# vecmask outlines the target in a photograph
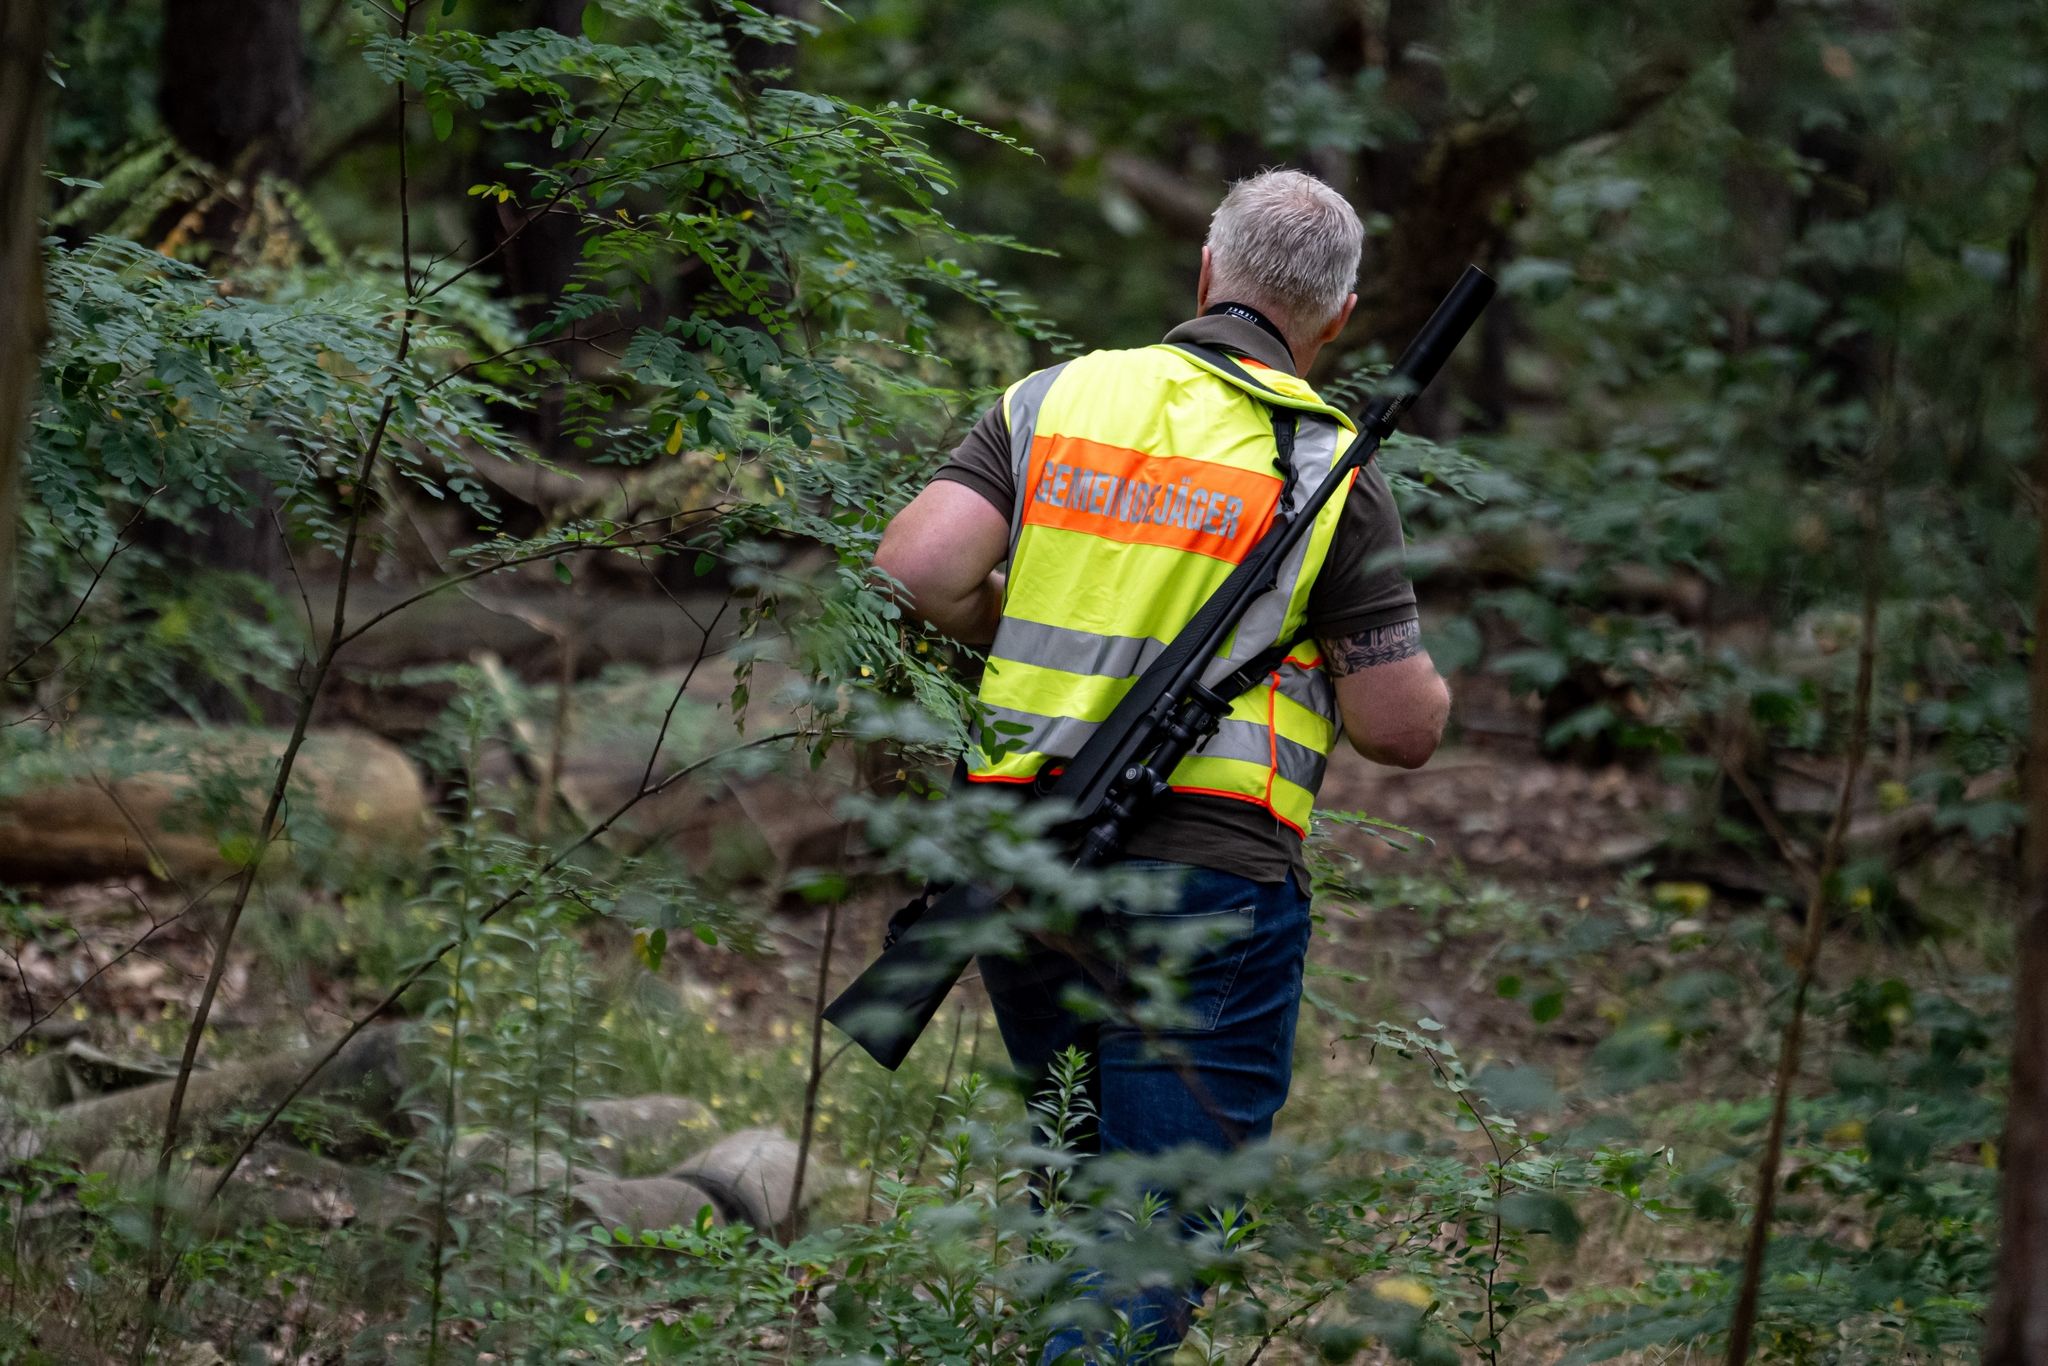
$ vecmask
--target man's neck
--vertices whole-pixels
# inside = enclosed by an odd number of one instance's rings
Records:
[[[1265,314],[1253,306],[1235,301],[1222,301],[1211,305],[1203,311],[1203,316],[1226,315],[1254,324],[1273,337],[1281,346],[1294,364],[1295,373],[1300,373],[1301,367],[1296,357],[1296,349],[1278,325]]]

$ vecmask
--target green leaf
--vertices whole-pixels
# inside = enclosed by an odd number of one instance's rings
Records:
[[[1564,1001],[1564,992],[1560,989],[1548,992],[1535,999],[1530,1005],[1530,1013],[1533,1020],[1538,1023],[1546,1023],[1558,1017],[1561,1013]]]
[[[436,140],[446,142],[451,136],[454,129],[454,111],[451,103],[443,99],[430,100],[429,109],[430,123]]]
[[[557,558],[554,564],[554,573],[556,578],[565,585],[573,582],[573,575],[567,563]]]
[[[1497,1212],[1504,1227],[1522,1232],[1547,1234],[1568,1247],[1575,1245],[1581,1232],[1580,1221],[1568,1203],[1553,1192],[1517,1191],[1507,1195],[1498,1203]]]
[[[1558,1106],[1560,1099],[1552,1069],[1540,1066],[1510,1066],[1495,1064],[1474,1077],[1474,1088],[1497,1110],[1509,1116],[1525,1116],[1551,1111]]]
[[[848,893],[850,883],[842,874],[822,872],[807,877],[795,885],[796,889],[807,902],[815,905],[843,898]]]
[[[650,931],[644,929],[635,932],[633,943],[633,950],[636,956],[650,972],[659,972],[666,951],[668,939],[666,930],[658,928]]]

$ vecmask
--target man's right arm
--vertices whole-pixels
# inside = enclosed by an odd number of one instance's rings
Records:
[[[1008,519],[980,494],[961,483],[939,478],[930,484],[888,524],[876,556],[876,566],[902,583],[909,596],[909,608],[925,621],[956,640],[975,645],[990,644],[1001,617],[1004,577],[994,569],[1008,555]]]
[[[1449,709],[1448,690],[1422,645],[1414,591],[1403,568],[1403,539],[1398,511],[1383,472],[1370,465],[1351,488],[1327,561],[1310,594],[1308,625],[1322,645],[1326,670],[1334,685],[1340,714],[1352,749],[1375,762],[1406,768],[1420,767],[1433,754],[1442,736]]]
[[[990,643],[1000,619],[1004,580],[994,569],[1008,555],[1008,509],[1012,501],[1014,477],[1010,467],[1008,426],[999,402],[986,411],[932,481],[888,524],[876,557],[876,566],[905,585],[911,609],[934,627],[960,641],[978,646]]]

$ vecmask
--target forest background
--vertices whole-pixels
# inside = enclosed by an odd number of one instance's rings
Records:
[[[2031,726],[2048,402],[2048,12],[2030,0],[1736,2],[929,0],[0,0],[0,658],[0,903],[8,1009],[0,1358],[11,1361],[1027,1361],[1055,1323],[1102,1318],[1069,1273],[1203,1275],[1210,1307],[1179,1361],[2048,1361],[2048,918],[2042,917],[2048,763],[2023,764]],[[1002,876],[1035,914],[1089,903],[1106,882],[1067,874],[1036,817],[928,796],[975,725],[972,656],[906,622],[866,565],[881,527],[1006,382],[1082,347],[1146,344],[1190,311],[1200,236],[1228,180],[1279,163],[1316,171],[1357,202],[1370,230],[1357,319],[1312,379],[1355,406],[1468,260],[1498,276],[1502,295],[1382,459],[1400,495],[1429,643],[1457,698],[1449,748],[1413,776],[1338,767],[1313,833],[1319,916],[1294,1095],[1277,1141],[1228,1164],[1076,1165],[1080,1078],[1028,1116],[970,983],[898,1075],[843,1049],[817,1012],[880,940],[882,918],[922,877]],[[1143,1191],[1165,1182],[1209,1221],[1183,1242]]]

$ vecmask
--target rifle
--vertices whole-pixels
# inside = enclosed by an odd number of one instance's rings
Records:
[[[1275,587],[1284,558],[1310,531],[1320,509],[1370,461],[1419,392],[1430,382],[1489,301],[1496,284],[1470,265],[1397,361],[1387,384],[1360,419],[1357,435],[1308,499],[1290,515],[1282,498],[1272,525],[1081,747],[1052,777],[1049,761],[1031,795],[1064,803],[1075,815],[1062,827],[1077,843],[1076,866],[1093,867],[1112,862],[1144,808],[1168,789],[1168,774],[1214,732],[1235,698],[1278,666],[1291,642],[1281,642],[1209,686],[1201,678],[1254,600]],[[973,956],[973,928],[997,909],[1001,893],[970,883],[930,889],[893,919],[882,952],[827,1008],[824,1016],[890,1071],[899,1066]],[[1214,365],[1221,358],[1188,347]]]

